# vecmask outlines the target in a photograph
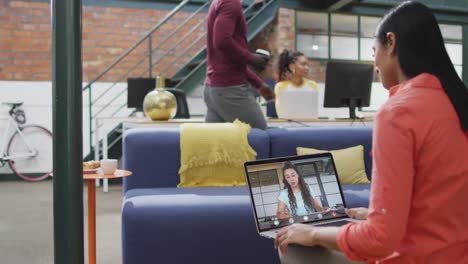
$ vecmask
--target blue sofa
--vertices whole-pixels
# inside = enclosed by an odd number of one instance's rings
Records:
[[[275,249],[272,240],[261,238],[256,232],[255,224],[247,189],[243,187],[199,188],[176,188],[179,181],[178,171],[180,164],[180,136],[179,129],[157,128],[140,128],[126,131],[123,142],[123,168],[133,171],[133,176],[124,179],[124,196],[122,208],[122,244],[123,264],[192,263],[280,263]],[[372,128],[283,128],[263,130],[252,129],[248,136],[249,144],[256,150],[258,159],[295,155],[295,148],[299,146],[323,149],[338,149],[360,144],[364,145],[366,170],[370,178],[371,160],[368,154],[371,150],[372,136]],[[364,207],[368,206],[369,184],[360,185],[343,185],[347,207]]]

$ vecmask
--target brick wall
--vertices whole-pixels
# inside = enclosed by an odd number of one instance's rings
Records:
[[[47,3],[31,3],[3,0],[0,3],[0,80],[39,80],[50,79],[50,19],[47,6]]]
[[[50,4],[43,2],[28,2],[8,0],[0,0],[0,80],[51,81],[51,33]],[[100,73],[126,50],[142,37],[146,32],[157,24],[169,11],[163,10],[128,8],[93,6],[83,6],[82,32],[83,80],[88,81],[94,78]],[[181,12],[159,29],[152,39],[153,47],[159,47],[153,54],[154,61],[160,61],[153,68],[153,74],[162,73],[167,76],[171,76],[189,58],[204,45],[205,39],[201,37],[204,29],[203,25],[186,39],[175,49],[162,59],[160,58],[170,49],[175,46],[176,40],[187,33],[191,27],[204,19],[206,14],[201,14],[192,19],[175,35],[162,43],[166,35],[171,32],[187,18],[190,14]],[[126,58],[113,70],[104,76],[103,81],[118,80],[117,78],[141,61],[141,66],[136,66],[134,71],[127,75],[132,76],[148,75],[148,41],[144,41],[131,55]]]

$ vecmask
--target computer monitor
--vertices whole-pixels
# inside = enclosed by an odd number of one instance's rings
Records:
[[[374,71],[374,66],[370,64],[343,62],[328,62],[326,70],[325,95],[324,100],[324,107],[349,107],[349,118],[356,119],[356,107],[362,107],[369,106],[371,89]]]
[[[127,108],[136,108],[137,111],[143,111],[143,101],[146,94],[155,88],[156,82],[155,78],[128,78],[127,81],[128,86],[127,93]]]

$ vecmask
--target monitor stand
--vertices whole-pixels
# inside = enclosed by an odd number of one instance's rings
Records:
[[[349,117],[343,118],[334,118],[338,120],[349,119],[354,120],[359,119],[357,120],[365,118],[356,115],[356,108],[358,108],[361,104],[361,99],[359,98],[348,98],[343,100],[348,107],[349,113]]]
[[[360,99],[353,98],[355,99],[349,99],[348,101],[349,115],[350,119],[361,119],[361,117],[357,117],[356,114],[356,108],[358,107],[358,103],[360,103]]]

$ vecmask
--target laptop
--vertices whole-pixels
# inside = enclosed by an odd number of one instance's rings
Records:
[[[288,90],[280,91],[277,98],[278,102],[277,107],[278,105],[277,113],[279,118],[286,119],[318,119],[319,99],[318,91],[309,89],[299,89],[297,90]]]
[[[258,233],[263,237],[275,239],[277,232],[283,227],[295,223],[301,223],[319,226],[339,226],[360,221],[348,217],[345,212],[346,205],[334,162],[330,153],[285,157],[244,162],[244,169],[246,177]],[[293,194],[295,198],[290,199],[287,184],[297,191]],[[287,166],[284,174],[288,179],[283,181],[283,166]],[[310,197],[310,203],[304,202],[303,196]],[[292,172],[297,170],[298,172],[295,177]],[[302,184],[298,178],[303,177]],[[307,204],[311,205],[315,208],[311,208]],[[290,200],[296,199],[295,203]]]

